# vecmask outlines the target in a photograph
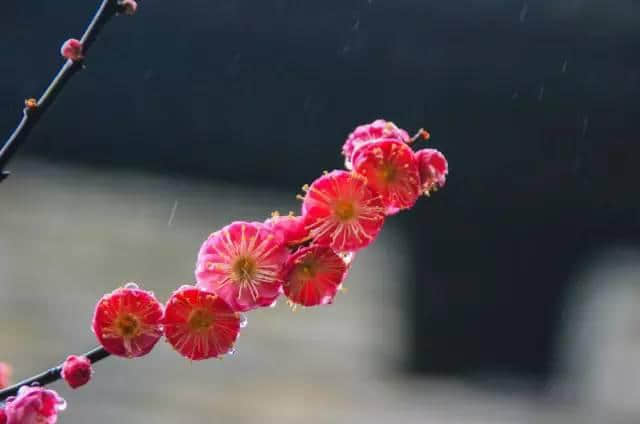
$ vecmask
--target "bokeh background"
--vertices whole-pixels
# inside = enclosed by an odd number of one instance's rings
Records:
[[[378,242],[357,257],[344,294],[330,307],[291,312],[282,301],[277,308],[252,313],[232,358],[189,364],[163,343],[145,360],[111,360],[98,365],[94,383],[73,394],[60,384],[54,386],[71,402],[62,423],[230,422],[579,423],[637,423],[640,418],[640,191],[638,121],[640,102],[640,2],[636,0],[338,0],[184,0],[178,3],[142,1],[137,16],[116,18],[106,27],[86,63],[38,126],[10,169],[14,173],[0,188],[0,359],[11,362],[18,379],[95,345],[89,326],[93,305],[102,294],[127,281],[137,281],[164,300],[176,286],[193,280],[193,265],[199,244],[209,233],[235,219],[262,220],[273,210],[298,210],[295,194],[323,170],[341,167],[340,146],[354,126],[383,117],[411,131],[424,126],[433,134],[430,143],[448,155],[451,172],[446,188],[409,211],[389,220]],[[4,3],[0,17],[0,133],[8,134],[17,123],[23,99],[38,96],[62,63],[57,51],[65,39],[79,36],[95,9],[85,1],[36,1]]]

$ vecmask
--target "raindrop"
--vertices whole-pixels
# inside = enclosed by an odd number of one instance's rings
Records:
[[[360,26],[360,19],[358,18],[357,17],[356,21],[352,27],[351,30],[354,31],[354,32],[359,30]]]
[[[125,290],[126,289],[131,289],[131,290],[135,289],[139,289],[139,285],[134,282],[129,282],[124,285]]]
[[[247,319],[246,315],[242,314],[240,314],[240,322],[239,324],[240,328],[244,328],[246,327],[248,323],[248,319]]]
[[[568,60],[565,60],[563,63],[561,70],[562,73],[565,73],[567,69],[568,64]]]
[[[588,127],[589,123],[589,119],[588,116],[585,116],[583,120],[582,136],[584,137],[586,134]]]
[[[545,88],[543,83],[540,87],[540,89],[538,95],[538,101],[542,101],[544,96],[544,90]]]
[[[520,22],[524,22],[524,21],[526,18],[528,11],[528,3],[524,2],[523,5],[519,15]]]
[[[345,264],[349,265],[352,262],[355,257],[355,253],[353,252],[343,252],[345,253],[341,253],[340,255],[345,263]]]
[[[230,355],[231,356],[235,355],[237,351],[236,350],[235,348],[231,348],[230,350],[226,352],[226,355]]]
[[[175,200],[174,204],[171,211],[169,219],[167,225],[169,227],[171,227],[175,216],[178,205],[178,200]]]

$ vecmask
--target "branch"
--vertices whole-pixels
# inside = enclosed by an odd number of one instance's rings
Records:
[[[36,385],[43,386],[54,382],[62,378],[61,374],[62,364],[57,366],[11,386],[0,391],[0,402],[4,402],[9,396],[16,396],[20,387]],[[87,357],[91,362],[93,364],[111,355],[101,347],[97,347],[83,355]]]
[[[10,174],[4,169],[18,149],[24,142],[41,117],[54,102],[58,95],[72,76],[84,67],[82,60],[75,61],[67,60],[40,98],[35,103],[27,104],[23,111],[23,117],[16,128],[0,150],[0,183]],[[117,13],[123,11],[123,5],[121,0],[103,0],[95,15],[89,24],[80,40],[83,46],[83,55],[87,53],[105,24]]]

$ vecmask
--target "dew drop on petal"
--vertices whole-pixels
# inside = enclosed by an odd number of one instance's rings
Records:
[[[248,319],[247,319],[246,315],[242,314],[240,314],[240,320],[239,324],[240,328],[244,328],[246,327],[248,323]]]
[[[345,264],[349,265],[353,260],[355,256],[355,253],[353,252],[343,252],[345,253],[341,253],[340,255],[345,263]]]
[[[126,289],[135,290],[141,288],[134,282],[129,282],[124,285],[125,290]]]

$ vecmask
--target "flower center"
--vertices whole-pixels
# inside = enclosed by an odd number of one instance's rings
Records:
[[[303,279],[311,279],[315,276],[315,271],[313,265],[309,263],[303,263],[298,269],[299,274],[302,278]]]
[[[190,314],[188,318],[188,324],[192,331],[207,331],[211,326],[214,320],[213,315],[209,311],[202,309],[194,309]]]
[[[232,267],[233,276],[236,281],[248,281],[253,280],[256,274],[257,268],[255,260],[250,257],[243,256],[238,258],[235,262]]]
[[[396,167],[391,164],[386,164],[382,165],[379,170],[379,174],[382,180],[388,182],[392,182],[396,177],[397,171]]]
[[[138,335],[140,331],[140,324],[138,318],[132,314],[127,313],[120,316],[115,322],[115,326],[120,336],[126,338],[130,338],[134,337]]]
[[[334,208],[334,212],[337,217],[342,221],[347,221],[353,219],[355,216],[355,210],[353,202],[343,200],[336,203]]]

